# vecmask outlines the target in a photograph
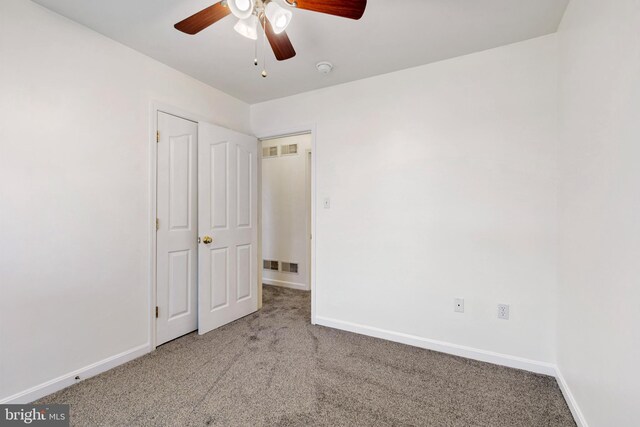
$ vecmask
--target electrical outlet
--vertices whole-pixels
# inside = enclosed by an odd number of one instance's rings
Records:
[[[499,304],[498,307],[498,319],[509,320],[510,308],[510,306],[505,304]]]
[[[464,299],[462,298],[455,298],[454,301],[454,311],[460,313],[464,313]]]

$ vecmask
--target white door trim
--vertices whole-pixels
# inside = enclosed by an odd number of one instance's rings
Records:
[[[204,117],[158,101],[151,101],[149,109],[149,212],[150,212],[148,229],[149,237],[149,284],[148,305],[149,309],[147,317],[149,319],[148,340],[151,352],[156,349],[156,324],[155,317],[156,295],[157,280],[156,275],[157,270],[156,235],[157,201],[157,149],[156,134],[158,127],[157,118],[158,112],[163,112],[169,114],[198,123],[204,121]]]
[[[312,165],[313,161],[313,151],[310,149],[306,149],[304,154],[305,156],[305,215],[306,229],[305,227],[306,235],[307,259],[305,259],[307,271],[307,285],[310,291],[312,285],[311,272],[312,272],[311,265],[311,255],[313,239],[312,238],[312,221],[311,216],[313,201],[312,203],[311,186],[311,176],[313,169]]]
[[[316,226],[316,200],[317,148],[316,143],[317,127],[315,123],[281,129],[277,129],[256,135],[260,141],[304,134],[311,134],[311,150],[312,154],[311,163],[311,233],[313,237],[311,243],[311,273],[310,277],[311,295],[311,323],[315,325],[317,316],[316,309],[317,284],[316,281],[316,246],[317,239]],[[262,150],[259,150],[259,161],[258,174],[259,201],[258,199],[260,217],[258,222],[259,244],[260,248],[259,252],[258,266],[262,265],[261,255],[262,235],[262,223],[261,219],[262,199]],[[261,307],[262,296],[260,287],[259,303]]]

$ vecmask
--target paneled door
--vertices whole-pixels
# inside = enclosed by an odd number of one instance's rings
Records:
[[[198,218],[200,243],[199,250],[199,333],[203,334],[256,311],[258,306],[257,247],[257,158],[258,142],[256,138],[205,123],[199,123],[199,187],[199,214]]]
[[[157,181],[157,245],[156,344],[159,345],[193,331],[197,329],[197,291],[197,231],[197,172],[198,124],[166,113],[158,112]]]

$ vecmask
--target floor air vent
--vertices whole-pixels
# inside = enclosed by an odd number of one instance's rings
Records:
[[[297,263],[293,263],[283,262],[282,265],[282,271],[285,272],[294,273],[298,273],[298,265]]]
[[[279,269],[279,263],[278,261],[268,260],[263,260],[263,269],[268,270],[278,271]]]

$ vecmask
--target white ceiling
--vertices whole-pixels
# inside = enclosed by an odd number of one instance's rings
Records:
[[[294,10],[294,18],[287,31],[298,54],[294,59],[278,63],[270,50],[267,59],[268,78],[264,79],[253,65],[254,43],[233,31],[235,19],[229,16],[195,36],[184,35],[173,28],[175,23],[212,4],[216,0],[33,0],[38,3],[210,85],[249,103],[255,103],[459,56],[548,34],[556,31],[569,0],[369,0],[363,19],[357,21],[301,10]],[[320,75],[314,65],[321,60],[327,60],[335,64],[334,72],[329,75]]]

